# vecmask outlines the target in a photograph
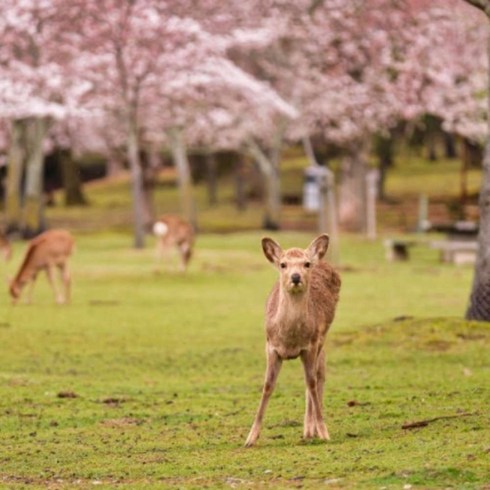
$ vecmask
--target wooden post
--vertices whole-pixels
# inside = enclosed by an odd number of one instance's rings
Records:
[[[420,233],[427,231],[430,225],[428,218],[428,198],[426,194],[421,194],[419,197],[419,209],[418,218],[417,231]]]

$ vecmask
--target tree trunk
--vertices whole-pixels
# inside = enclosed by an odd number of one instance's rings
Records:
[[[244,211],[247,206],[247,199],[245,185],[245,163],[243,155],[239,155],[236,159],[234,166],[235,197],[236,208],[240,211]]]
[[[179,128],[173,128],[168,133],[173,160],[176,168],[180,194],[182,215],[197,229],[197,226],[191,174],[190,167],[182,132]]]
[[[217,162],[215,153],[208,153],[206,156],[206,176],[208,195],[208,201],[211,206],[217,205]]]
[[[145,229],[150,230],[155,218],[154,191],[155,188],[157,171],[159,166],[159,159],[157,153],[152,149],[140,152],[140,162],[142,167],[143,177],[143,212]]]
[[[307,137],[303,139],[303,146],[310,165],[324,170],[317,176],[321,179],[318,183],[320,187],[320,205],[318,220],[318,232],[323,233],[328,232],[330,240],[327,255],[330,262],[337,265],[340,263],[339,237],[337,217],[337,205],[335,179],[333,171],[326,166],[320,166],[312,146],[310,138]]]
[[[134,248],[144,248],[145,242],[144,209],[144,202],[143,179],[141,165],[139,155],[139,147],[137,126],[134,118],[130,117],[128,128],[128,145],[127,143],[128,158],[131,174],[131,181],[133,202],[134,224]]]
[[[82,188],[82,182],[78,165],[74,159],[70,149],[58,149],[58,158],[57,160],[60,168],[65,196],[65,207],[74,206],[87,205],[88,203],[84,195]]]
[[[375,152],[378,159],[379,170],[378,191],[378,195],[381,202],[386,200],[385,186],[388,169],[392,167],[394,162],[394,139],[392,135],[386,136],[380,135],[376,138],[375,145]]]
[[[125,167],[124,164],[124,157],[118,150],[114,150],[109,153],[106,164],[106,173],[107,177],[115,177],[119,175],[123,172]]]
[[[466,316],[468,320],[490,321],[490,65],[489,63],[488,81],[487,122],[488,120],[487,137],[483,162],[482,177],[482,186],[480,191],[479,206],[480,215],[478,243],[478,252],[475,266],[473,284]],[[488,36],[487,43],[487,55],[490,64],[490,36]],[[490,17],[490,9],[486,13]],[[490,8],[490,1],[487,6]]]
[[[339,218],[340,224],[350,231],[359,232],[366,232],[366,166],[365,149],[362,144],[355,147],[353,146],[345,157],[343,158],[341,166],[341,177],[339,211]]]
[[[5,208],[6,232],[19,231],[21,228],[21,195],[22,197],[21,185],[25,162],[24,138],[26,120],[17,120],[12,122],[10,145],[7,158],[7,174],[5,200]]]
[[[483,175],[479,201],[480,215],[480,227],[478,239],[479,247],[475,266],[473,284],[470,299],[469,306],[466,313],[466,318],[470,320],[490,321],[490,215],[490,138],[486,145],[484,161],[483,162]]]
[[[43,194],[43,172],[44,166],[43,143],[47,130],[47,120],[37,118],[28,120],[26,131],[26,147],[27,151],[25,189],[25,197],[23,213],[23,237],[30,238],[38,234],[45,229]]]
[[[255,160],[264,179],[265,201],[265,205],[263,221],[263,228],[269,230],[276,230],[280,229],[281,199],[280,174],[279,167],[279,160],[277,154],[275,158],[269,158],[263,150],[254,142],[249,142],[249,151]]]

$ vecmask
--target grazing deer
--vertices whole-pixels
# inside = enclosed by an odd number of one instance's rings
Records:
[[[165,215],[160,218],[154,223],[153,232],[157,238],[157,259],[161,261],[165,251],[172,247],[176,247],[181,257],[181,269],[185,271],[191,258],[193,249],[194,239],[194,231],[193,227],[190,223],[179,217],[174,215]]]
[[[9,261],[12,255],[12,247],[9,240],[6,235],[0,232],[0,249],[6,262]]]
[[[318,236],[306,249],[293,248],[283,251],[279,244],[270,238],[263,238],[262,247],[266,258],[279,269],[280,276],[268,298],[266,308],[266,346],[267,364],[261,401],[253,424],[245,444],[249,448],[258,438],[267,404],[272,393],[283,361],[300,357],[304,368],[306,387],[306,408],[304,420],[304,439],[316,436],[327,441],[330,437],[323,417],[323,393],[325,377],[325,365],[324,342],[326,334],[333,320],[341,283],[338,273],[328,264],[321,261],[327,250],[329,242],[328,234]]]
[[[30,241],[23,261],[17,274],[10,284],[10,293],[15,304],[19,298],[23,287],[27,284],[31,282],[27,302],[31,303],[32,292],[36,278],[39,272],[44,270],[53,289],[55,296],[56,302],[60,304],[69,301],[70,297],[70,275],[68,267],[68,260],[74,248],[74,240],[72,236],[68,231],[62,230],[51,230],[43,233]],[[54,272],[57,267],[60,272],[65,291],[64,296],[56,286],[54,276]]]

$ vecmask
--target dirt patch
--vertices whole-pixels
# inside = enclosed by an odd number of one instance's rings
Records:
[[[144,420],[130,417],[124,417],[120,418],[112,419],[107,419],[101,422],[102,426],[114,428],[119,428],[142,425],[144,422]]]

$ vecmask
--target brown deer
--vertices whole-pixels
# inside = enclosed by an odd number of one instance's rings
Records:
[[[38,273],[43,270],[46,272],[49,281],[54,291],[56,302],[60,304],[69,301],[70,297],[70,273],[68,267],[68,260],[74,248],[74,240],[72,235],[67,231],[59,229],[46,231],[30,241],[29,245],[20,268],[15,277],[10,284],[10,293],[15,304],[19,298],[23,287],[30,283],[30,287],[28,295],[27,302],[31,303],[32,292]],[[60,272],[65,291],[64,295],[58,288],[55,283],[54,272],[57,267]]]
[[[185,271],[192,256],[194,241],[194,228],[190,223],[179,217],[174,215],[165,215],[158,219],[153,226],[153,232],[157,238],[157,260],[161,261],[165,252],[172,247],[176,247],[180,255],[181,261],[181,269]]]
[[[279,244],[270,238],[263,238],[262,247],[266,258],[278,268],[280,275],[267,300],[265,325],[267,365],[261,401],[253,424],[245,444],[248,448],[254,444],[259,436],[262,422],[268,401],[273,391],[283,361],[300,357],[304,368],[306,387],[306,406],[303,436],[308,439],[317,436],[321,439],[328,440],[329,434],[323,418],[323,393],[325,378],[325,364],[324,343],[327,332],[333,320],[341,283],[339,275],[331,265],[321,261],[327,250],[329,242],[329,236],[324,234],[314,239],[307,249],[292,248],[283,251]]]
[[[12,255],[12,248],[11,244],[9,240],[5,234],[0,232],[0,249],[6,262],[9,261]]]

